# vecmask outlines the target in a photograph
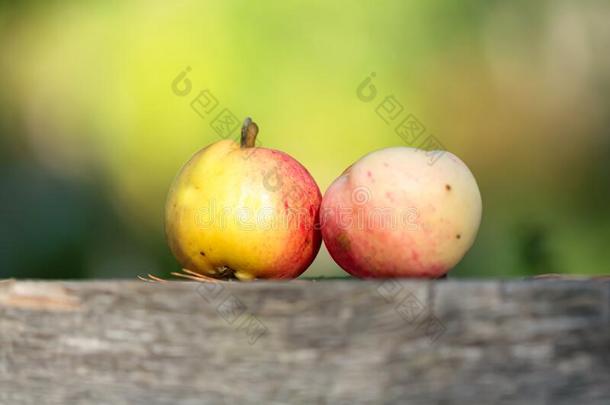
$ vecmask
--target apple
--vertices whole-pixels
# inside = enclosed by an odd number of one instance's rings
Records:
[[[338,265],[352,275],[363,278],[415,277],[426,278],[440,278],[458,263],[473,244],[479,227],[482,210],[481,196],[475,179],[468,167],[455,155],[444,151],[427,151],[406,147],[393,147],[373,152],[363,157],[352,165],[334,181],[324,195],[321,207],[321,225],[323,240],[331,255]],[[429,156],[440,153],[442,157],[431,161]]]
[[[244,123],[240,144],[232,140],[221,140],[198,151],[183,167],[173,182],[167,199],[165,215],[166,235],[171,251],[185,270],[216,279],[290,279],[299,276],[312,262],[320,248],[321,236],[318,222],[321,194],[313,178],[301,164],[287,154],[276,150],[254,146],[259,127],[248,118]]]

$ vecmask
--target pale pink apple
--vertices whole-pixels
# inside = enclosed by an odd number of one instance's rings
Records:
[[[437,278],[445,274],[458,263],[473,244],[480,224],[482,205],[479,189],[472,173],[459,158],[448,152],[439,151],[431,152],[405,147],[395,147],[381,150],[368,154],[356,162],[334,181],[324,195],[321,208],[321,223],[323,240],[334,260],[345,270],[355,276],[364,278],[387,277],[414,277]]]

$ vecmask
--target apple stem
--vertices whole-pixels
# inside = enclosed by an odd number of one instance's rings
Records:
[[[256,123],[252,121],[251,117],[247,117],[244,121],[241,131],[241,137],[240,148],[250,148],[255,146],[256,137],[258,133],[259,129]]]

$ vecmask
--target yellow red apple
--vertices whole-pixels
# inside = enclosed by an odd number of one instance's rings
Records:
[[[223,279],[236,278],[241,280],[260,279],[288,279],[297,277],[310,265],[319,250],[321,238],[318,222],[321,193],[313,178],[303,166],[288,154],[276,150],[254,146],[258,127],[247,118],[242,131],[241,143],[230,140],[219,141],[200,150],[184,165],[171,186],[166,205],[165,219],[167,239],[172,252],[182,267],[208,277]]]
[[[405,147],[395,147],[381,150],[368,154],[356,162],[334,181],[324,195],[321,208],[321,223],[323,240],[334,260],[345,270],[355,276],[364,278],[387,277],[412,277],[435,278],[441,277],[457,264],[473,244],[480,224],[482,204],[479,188],[471,171],[458,157],[448,152],[439,151],[431,152]],[[430,160],[429,155],[436,153],[442,154],[438,160]]]

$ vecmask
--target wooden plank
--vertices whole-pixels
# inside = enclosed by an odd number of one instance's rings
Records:
[[[339,280],[205,284],[180,282],[158,284],[118,281],[88,282],[0,282],[0,404],[88,404],[92,403],[123,404],[228,404],[477,403],[609,404],[610,396],[610,281],[575,281],[467,282],[367,281]]]

